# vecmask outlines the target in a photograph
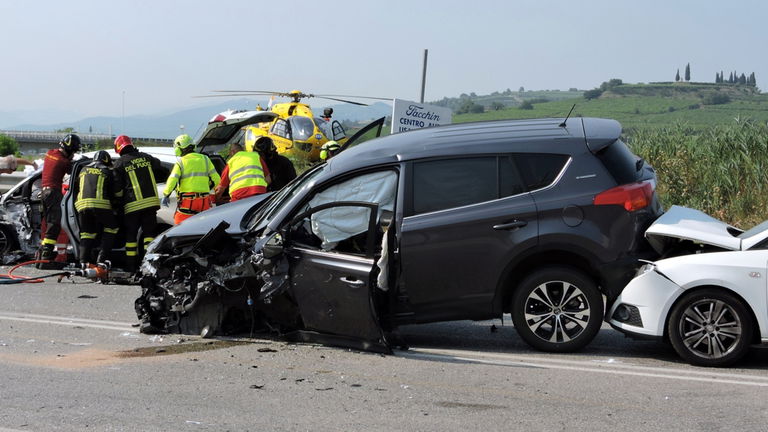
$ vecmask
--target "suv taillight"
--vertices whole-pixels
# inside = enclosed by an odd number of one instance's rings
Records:
[[[623,206],[626,210],[631,212],[645,208],[650,204],[654,193],[654,188],[651,181],[645,181],[636,183],[628,184],[609,189],[595,196],[593,203],[596,205],[618,205]]]

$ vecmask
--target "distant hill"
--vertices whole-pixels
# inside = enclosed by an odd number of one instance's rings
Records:
[[[9,124],[0,128],[12,130],[47,131],[58,130],[71,127],[78,131],[85,132],[117,134],[122,133],[139,137],[166,138],[173,138],[178,135],[184,126],[184,131],[194,136],[203,130],[208,121],[218,113],[230,109],[254,109],[259,103],[263,108],[268,105],[268,100],[238,99],[183,110],[163,115],[151,116],[143,115],[139,116],[113,117],[91,117],[69,122],[51,123],[29,123]],[[359,122],[391,114],[391,107],[385,103],[377,102],[366,107],[347,104],[330,105],[316,104],[311,104],[317,115],[321,114],[323,108],[331,106],[334,110],[333,117],[341,121]]]
[[[754,86],[706,83],[672,83],[621,84],[603,92],[596,98],[586,99],[583,93],[575,97],[554,101],[545,100],[546,95],[531,103],[522,110],[519,105],[496,110],[485,106],[483,112],[458,114],[453,117],[454,122],[545,117],[564,117],[572,106],[577,104],[571,116],[583,116],[612,118],[621,122],[625,129],[648,127],[666,127],[679,124],[696,129],[733,123],[736,118],[768,122],[768,94],[763,94]]]

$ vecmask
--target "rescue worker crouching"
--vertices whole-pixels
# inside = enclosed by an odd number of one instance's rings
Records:
[[[84,167],[79,173],[77,187],[77,194],[74,206],[78,213],[80,229],[80,262],[85,265],[94,263],[93,252],[97,237],[101,236],[101,249],[95,261],[97,263],[106,263],[113,246],[115,237],[118,231],[118,223],[112,207],[112,202],[115,197],[115,185],[112,169],[112,159],[108,152],[103,150],[96,153],[93,161]]]
[[[271,181],[269,170],[262,157],[256,151],[248,151],[242,150],[234,154],[227,162],[227,164],[221,175],[221,181],[216,191],[217,202],[223,194],[228,188],[231,201],[235,201],[241,199],[251,196],[266,193],[268,185]],[[269,137],[263,137],[259,139],[265,138],[271,140]]]
[[[144,248],[154,239],[157,223],[156,214],[160,207],[160,200],[158,195],[156,178],[167,178],[168,170],[163,168],[159,160],[152,156],[141,152],[134,147],[130,138],[125,135],[119,135],[115,140],[114,144],[115,150],[121,157],[114,163],[115,193],[117,197],[122,199],[123,209],[123,226],[125,230],[125,245],[126,257],[125,270],[132,273],[136,271],[139,252],[139,242],[138,235],[140,228],[142,233],[142,244]]]
[[[182,157],[173,167],[163,192],[162,205],[167,207],[169,203],[169,196],[175,189],[178,201],[173,223],[178,224],[184,220],[211,207],[212,198],[210,194],[211,188],[217,187],[220,182],[220,177],[208,156],[195,152],[195,146],[192,139],[188,134],[178,135],[174,142],[174,148],[176,155]]]
[[[294,165],[289,158],[279,154],[271,138],[267,137],[260,137],[254,144],[255,149],[266,163],[271,179],[267,189],[269,191],[278,191],[292,180],[297,177]]]
[[[46,229],[41,243],[40,259],[50,261],[46,263],[40,263],[37,268],[61,268],[63,264],[53,262],[55,255],[54,249],[61,229],[61,221],[62,217],[61,204],[63,196],[62,187],[64,176],[71,171],[71,161],[75,153],[79,151],[81,146],[80,138],[74,134],[68,134],[59,141],[59,148],[49,150],[46,154],[42,171],[41,198],[43,205],[43,214],[46,224]]]

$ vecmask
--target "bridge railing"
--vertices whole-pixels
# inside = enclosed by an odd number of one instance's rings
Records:
[[[49,142],[56,143],[68,133],[60,132],[21,131],[14,130],[0,130],[0,134],[8,136],[18,141],[35,142]],[[94,143],[100,140],[113,140],[116,136],[108,134],[76,133],[84,143]],[[162,145],[172,145],[173,139],[142,137],[135,137],[131,136],[132,140],[136,141],[156,143]]]

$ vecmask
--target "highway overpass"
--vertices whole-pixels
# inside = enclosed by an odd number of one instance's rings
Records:
[[[55,147],[58,143],[67,133],[57,132],[24,131],[4,130],[0,130],[0,134],[8,136],[15,139],[19,145],[20,152],[24,154],[37,154],[44,153],[48,150]],[[95,149],[96,142],[103,141],[113,142],[115,136],[107,134],[77,133],[85,147],[91,149]],[[131,137],[135,142],[139,142],[143,145],[156,146],[173,146],[173,140],[169,139],[138,137]]]

